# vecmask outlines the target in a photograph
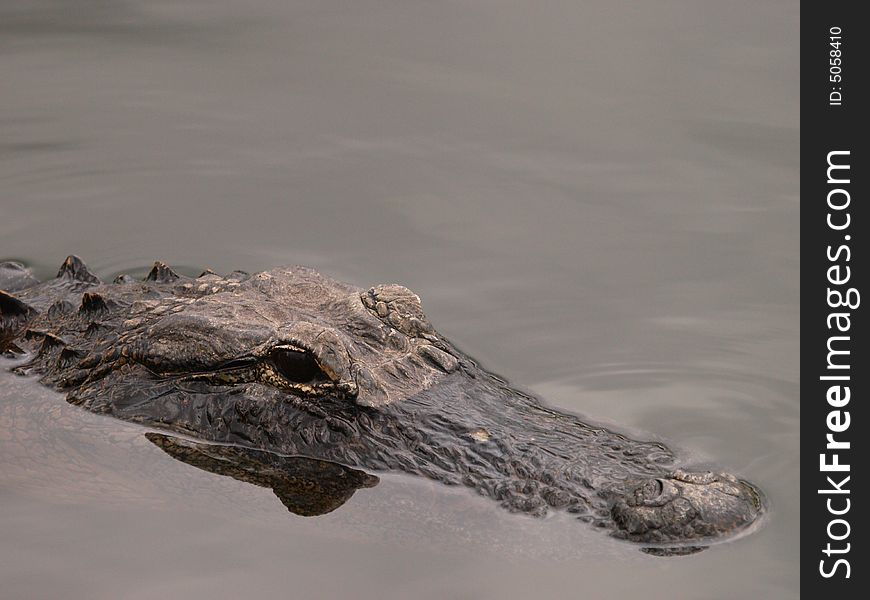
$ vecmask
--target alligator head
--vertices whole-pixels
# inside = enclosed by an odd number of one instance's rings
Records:
[[[199,439],[374,470],[398,470],[473,488],[511,510],[540,516],[558,508],[607,528],[614,536],[658,548],[658,554],[678,554],[742,533],[764,513],[764,498],[754,486],[731,475],[682,471],[674,454],[661,443],[635,440],[549,407],[483,369],[434,330],[424,314],[419,297],[401,285],[381,285],[365,290],[333,280],[305,267],[284,267],[249,276],[237,272],[222,278],[208,271],[198,278],[181,277],[159,262],[141,283],[125,276],[103,285],[76,257],[69,257],[54,280],[0,296],[0,352],[22,352],[32,356],[17,372],[39,374],[43,382],[67,393],[69,402],[121,418],[191,435]],[[205,465],[206,451],[154,441],[170,453],[182,453]],[[249,469],[233,471],[264,485]],[[28,279],[10,266],[19,283]]]

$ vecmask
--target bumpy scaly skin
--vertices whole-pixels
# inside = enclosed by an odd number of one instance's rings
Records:
[[[78,258],[69,257],[54,280],[38,284],[20,264],[0,264],[0,282],[13,281],[16,293],[0,292],[0,352],[31,356],[16,372],[39,374],[43,382],[65,392],[69,401],[93,411],[191,435],[199,439],[374,470],[401,470],[451,484],[470,486],[509,509],[539,515],[561,508],[611,530],[613,536],[654,546],[656,554],[680,554],[746,530],[764,511],[764,498],[754,486],[727,474],[689,473],[677,469],[674,454],[662,444],[634,440],[550,408],[479,367],[435,331],[423,313],[419,297],[400,285],[381,285],[364,291],[302,267],[282,267],[251,276],[238,272],[224,278],[208,272],[195,279],[180,277],[160,262],[141,283],[124,276],[103,285]],[[276,463],[223,449],[220,461],[205,448],[157,437],[153,441],[169,453],[198,466],[264,485],[279,480]],[[260,462],[271,475],[254,475]],[[227,455],[243,466],[226,467]]]

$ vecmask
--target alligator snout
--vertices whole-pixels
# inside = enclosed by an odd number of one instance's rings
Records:
[[[611,509],[611,516],[617,528],[616,536],[636,542],[652,544],[680,546],[710,542],[732,537],[757,521],[765,511],[767,501],[755,486],[730,474],[709,472],[699,473],[677,470],[664,477],[641,481],[615,502]]]

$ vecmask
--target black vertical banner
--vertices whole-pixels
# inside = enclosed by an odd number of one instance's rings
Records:
[[[860,350],[868,348],[866,289],[868,262],[866,237],[870,235],[867,182],[870,178],[864,114],[869,108],[866,83],[870,70],[866,49],[870,24],[859,16],[860,2],[824,2],[819,0],[801,3],[801,272],[801,589],[807,598],[865,598],[870,591],[870,565],[866,563],[868,490],[867,456],[870,425],[866,404],[870,387],[870,362]]]

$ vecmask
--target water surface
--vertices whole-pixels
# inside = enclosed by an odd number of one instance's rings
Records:
[[[682,559],[652,558],[560,516],[541,521],[508,514],[473,493],[390,474],[334,512],[314,519],[291,515],[270,491],[179,464],[147,441],[139,427],[85,413],[30,380],[0,374],[0,570],[4,598],[233,598],[251,594],[375,598],[623,598],[789,598],[797,595],[799,518],[798,5],[780,1],[547,2],[476,0],[444,2],[223,0],[127,1],[5,0],[0,15],[0,258],[18,258],[49,277],[68,253],[77,253],[104,279],[120,272],[142,273],[158,257],[184,270],[251,271],[298,262],[361,286],[400,281],[420,294],[434,326],[483,364],[560,407],[667,442],[699,460],[711,460],[761,485],[772,501],[770,522],[755,535]]]

